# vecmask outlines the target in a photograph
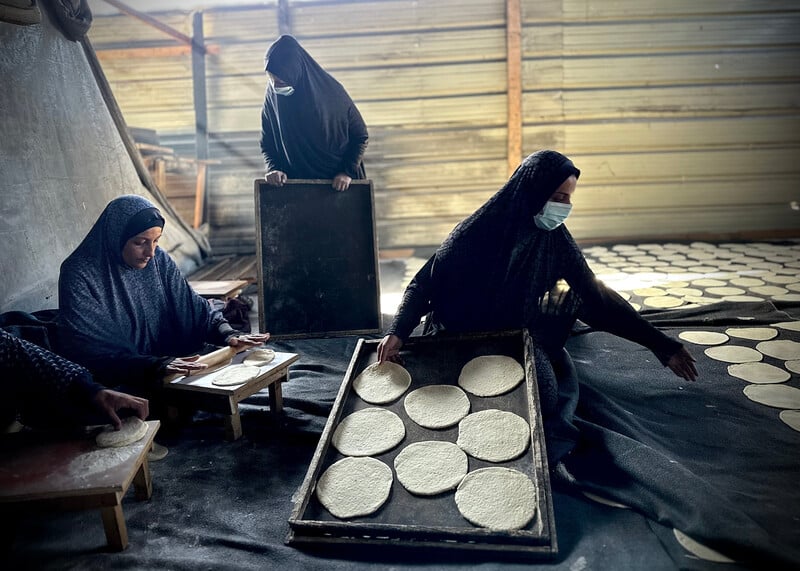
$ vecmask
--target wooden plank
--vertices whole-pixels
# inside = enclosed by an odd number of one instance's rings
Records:
[[[130,64],[130,59],[141,59],[150,60],[155,59],[178,58],[191,55],[192,51],[191,45],[179,45],[175,46],[134,47],[126,48],[98,48],[97,51],[98,58],[103,64],[105,70],[115,61],[120,61],[123,65]],[[208,44],[204,46],[206,53],[212,55],[220,55],[220,45]],[[173,76],[173,72],[166,76]],[[129,74],[135,76],[135,73]]]
[[[208,280],[189,280],[189,285],[200,295],[207,298],[215,298],[226,299],[234,296],[250,283],[246,280],[218,280],[214,281]]]
[[[507,150],[508,174],[512,174],[519,164],[522,152],[522,114],[521,21],[521,9],[520,0],[506,0],[507,56],[506,60],[507,74],[507,96],[508,100],[507,123]]]

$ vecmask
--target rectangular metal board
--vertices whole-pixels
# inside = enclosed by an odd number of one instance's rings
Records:
[[[459,426],[438,430],[425,429],[410,420],[403,407],[404,395],[423,386],[433,384],[456,384],[461,368],[472,358],[482,355],[498,354],[511,356],[524,366],[526,380],[510,392],[494,397],[477,397],[469,394],[471,412],[493,408],[513,412],[529,422],[531,429],[531,446],[520,458],[500,463],[485,462],[469,456],[469,471],[493,465],[517,469],[529,476],[537,490],[537,514],[523,530],[495,531],[474,526],[461,516],[455,504],[453,491],[427,497],[411,495],[395,478],[389,499],[375,514],[346,521],[334,517],[319,503],[314,492],[319,477],[331,464],[344,457],[331,444],[332,435],[341,420],[355,411],[374,406],[363,401],[352,389],[352,382],[361,371],[376,360],[378,341],[360,339],[309,468],[290,519],[289,544],[330,543],[348,543],[395,546],[426,546],[488,552],[518,552],[535,557],[549,557],[557,554],[557,541],[531,340],[526,331],[500,333],[412,338],[405,344],[402,354],[404,365],[411,375],[413,383],[402,397],[384,406],[401,417],[406,428],[406,437],[396,448],[375,457],[391,467],[397,454],[408,444],[424,440],[446,440],[455,443]]]
[[[274,339],[376,333],[381,328],[380,295],[372,184],[369,180],[355,180],[345,192],[334,191],[329,180],[290,180],[283,187],[270,186],[260,179],[255,181],[255,191],[260,331],[269,331]]]

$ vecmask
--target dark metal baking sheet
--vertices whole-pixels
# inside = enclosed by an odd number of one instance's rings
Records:
[[[536,516],[524,529],[509,531],[494,531],[474,526],[460,514],[454,500],[454,491],[423,497],[410,494],[395,478],[389,499],[375,514],[343,521],[330,514],[317,500],[314,490],[318,477],[333,463],[344,457],[329,442],[340,420],[358,410],[375,406],[361,400],[351,389],[353,379],[369,364],[376,361],[377,341],[359,341],[301,490],[301,496],[289,521],[291,528],[288,543],[327,542],[375,543],[391,539],[392,543],[427,544],[456,548],[527,551],[552,556],[557,550],[550,489],[530,339],[525,331],[410,339],[402,353],[404,365],[411,375],[412,383],[407,392],[394,402],[382,406],[397,414],[405,424],[406,436],[399,446],[375,457],[393,468],[394,459],[405,446],[422,440],[442,440],[456,442],[459,426],[436,430],[420,427],[409,418],[402,405],[406,394],[420,387],[433,384],[456,384],[461,368],[475,356],[497,354],[508,355],[524,365],[527,380],[508,393],[494,397],[479,397],[469,394],[471,413],[491,408],[513,412],[528,421],[531,427],[531,446],[520,458],[497,464],[468,457],[470,471],[489,466],[501,466],[516,469],[529,476],[537,488],[538,500]]]

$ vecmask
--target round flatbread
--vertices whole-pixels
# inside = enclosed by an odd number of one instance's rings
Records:
[[[730,339],[727,335],[722,333],[709,331],[684,331],[679,334],[679,338],[688,342],[701,345],[718,345],[726,342]]]
[[[478,459],[493,462],[504,462],[518,457],[528,448],[530,441],[530,427],[525,419],[511,412],[494,409],[490,409],[470,414],[459,422],[459,429],[457,444],[468,454]]]
[[[785,367],[790,371],[795,373],[800,374],[800,360],[789,360],[784,363]]]
[[[761,361],[763,356],[760,352],[748,347],[729,345],[724,346],[710,347],[704,351],[707,356],[713,359],[730,363],[739,363]]]
[[[736,327],[726,329],[726,334],[732,337],[753,340],[762,341],[771,339],[777,336],[778,333],[775,329],[767,327]]]
[[[750,400],[770,407],[786,409],[800,409],[800,389],[785,385],[749,385],[744,388],[744,393]]]
[[[762,286],[765,283],[761,280],[755,278],[742,277],[738,278],[730,279],[730,284],[735,286],[746,287]]]
[[[96,437],[96,444],[100,447],[122,447],[139,441],[146,435],[148,428],[147,424],[138,417],[133,416],[122,419],[122,426],[119,430],[115,430],[113,426],[109,425],[101,432]]]
[[[486,397],[503,394],[511,390],[521,383],[525,376],[522,366],[513,358],[500,355],[487,355],[472,359],[462,368],[458,380],[458,385],[466,391],[477,396]]]
[[[774,296],[788,293],[789,290],[785,288],[776,286],[758,286],[749,288],[751,292],[757,294],[767,296]]]
[[[345,519],[372,514],[388,500],[393,481],[391,467],[374,458],[355,458],[349,457],[338,461],[327,468],[318,480],[315,492],[321,504],[332,514],[338,518]]]
[[[642,302],[645,306],[662,309],[678,307],[684,303],[682,299],[670,296],[655,296],[651,297],[645,297]]]
[[[644,288],[638,288],[633,290],[633,294],[644,297],[665,296],[667,292],[664,289],[651,287]]]
[[[795,360],[800,359],[800,342],[789,340],[772,340],[770,341],[762,341],[756,345],[756,349],[765,355],[778,359],[785,360]]]
[[[673,529],[674,536],[680,545],[690,553],[703,560],[721,563],[734,563],[735,561],[701,544],[680,531],[676,529]]]
[[[402,450],[395,458],[394,465],[398,480],[406,490],[413,494],[428,496],[438,494],[456,488],[468,471],[468,457],[457,445],[450,442],[440,441],[423,441],[411,444]]]
[[[230,365],[213,377],[211,384],[218,386],[231,386],[243,384],[254,379],[259,376],[260,370],[258,367],[244,364]]]
[[[470,401],[465,392],[455,385],[430,385],[415,390],[408,394],[404,400],[405,411],[412,420],[424,428],[437,429],[445,428],[455,425],[469,413],[470,407]]]
[[[381,408],[372,407],[355,412],[342,419],[335,430],[332,439],[333,446],[342,454],[348,456],[371,456],[383,453],[393,448],[402,441],[405,436],[405,429],[402,419],[394,412]]]
[[[701,278],[694,280],[690,283],[695,286],[706,287],[722,287],[727,285],[727,282],[721,280],[710,278]]]
[[[490,467],[476,470],[467,474],[460,483],[455,494],[455,501],[459,511],[465,519],[478,526],[496,530],[511,530],[524,528],[535,515],[537,502],[535,486],[528,476],[518,471],[501,467]]]
[[[266,365],[273,361],[276,355],[275,351],[270,349],[259,349],[251,352],[247,355],[243,361],[243,364],[257,367],[261,367]]]
[[[693,288],[685,287],[671,287],[667,289],[667,293],[673,296],[678,296],[682,297],[689,296],[702,296],[703,293],[702,290]]]
[[[728,366],[728,374],[751,383],[760,384],[767,384],[780,383],[789,380],[791,376],[787,371],[769,364],[761,362],[746,362]]]
[[[746,291],[740,288],[734,287],[729,287],[722,286],[718,287],[707,287],[705,292],[712,295],[725,296],[731,296],[742,295],[746,293]]]
[[[733,295],[723,297],[722,300],[730,302],[744,303],[757,302],[763,301],[764,299],[756,296],[746,295]]]
[[[411,377],[408,371],[400,365],[389,361],[381,363],[374,363],[365,368],[354,380],[352,386],[357,395],[370,404],[384,404],[392,402],[402,396],[411,384]]]
[[[779,413],[780,420],[790,427],[796,431],[800,432],[800,410],[784,410]]]

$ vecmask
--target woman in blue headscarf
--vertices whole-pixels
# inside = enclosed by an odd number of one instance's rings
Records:
[[[245,335],[233,329],[218,310],[213,310],[208,302],[192,290],[171,257],[158,246],[165,220],[152,203],[140,196],[127,195],[111,200],[79,247],[62,263],[59,281],[59,339],[60,353],[91,371],[97,381],[107,386],[124,386],[146,396],[162,385],[164,376],[173,373],[184,374],[205,368],[205,364],[196,362],[197,354],[208,349],[208,345],[252,346],[265,342],[270,334]]]

